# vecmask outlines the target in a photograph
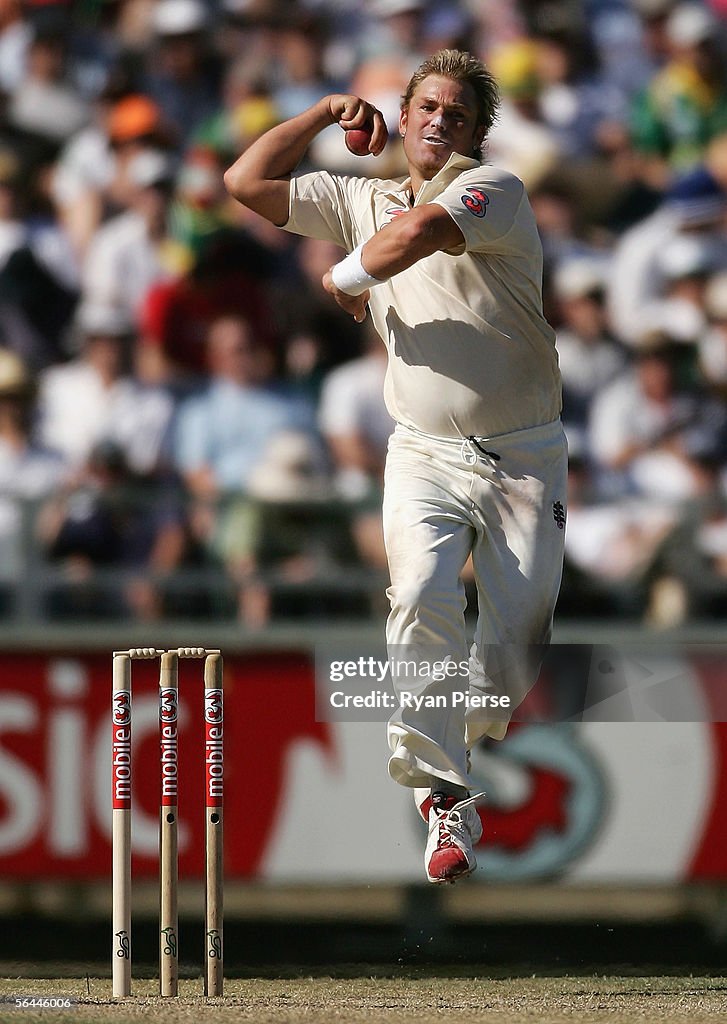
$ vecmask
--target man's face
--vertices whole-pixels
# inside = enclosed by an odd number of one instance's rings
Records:
[[[439,75],[429,75],[418,85],[407,108],[400,113],[400,131],[404,137],[404,149],[411,171],[415,171],[424,180],[430,180],[446,163],[453,152],[471,157],[481,144],[484,136],[484,127],[477,124],[477,105],[475,91],[469,83],[456,81]]]

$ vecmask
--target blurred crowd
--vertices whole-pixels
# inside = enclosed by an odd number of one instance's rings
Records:
[[[333,245],[289,236],[237,205],[224,192],[222,172],[260,133],[332,92],[360,93],[384,111],[390,142],[381,158],[351,156],[336,125],[314,140],[306,164],[342,173],[396,176],[405,170],[396,126],[401,93],[421,58],[443,46],[468,49],[487,61],[500,82],[503,109],[489,140],[487,160],[519,174],[529,190],[545,250],[545,312],[556,330],[571,461],[562,616],[623,616],[665,626],[724,614],[727,603],[727,1],[685,0],[449,0],[0,0],[0,614],[14,616],[30,577],[42,583],[33,614],[54,619],[230,616],[255,629],[278,617],[371,613],[385,584],[379,491],[390,420],[382,402],[385,349],[367,325],[355,325],[321,289],[321,274],[342,256]]]

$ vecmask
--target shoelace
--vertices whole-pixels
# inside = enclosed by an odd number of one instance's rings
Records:
[[[450,831],[446,828],[445,823],[440,821],[439,826],[439,831],[437,844],[439,848],[446,848],[455,846],[454,840]]]
[[[438,846],[448,847],[455,845],[453,832],[465,828],[470,831],[460,812],[475,805],[478,800],[484,796],[485,792],[480,792],[460,802],[448,810],[437,813],[437,818],[432,827],[438,827]]]

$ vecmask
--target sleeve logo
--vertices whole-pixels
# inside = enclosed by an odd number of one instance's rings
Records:
[[[461,201],[467,210],[475,216],[480,218],[484,218],[487,212],[487,207],[489,203],[489,198],[485,192],[478,187],[472,186],[465,190],[466,194],[461,196]]]

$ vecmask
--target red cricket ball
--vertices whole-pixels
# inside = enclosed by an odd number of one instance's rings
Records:
[[[357,156],[365,156],[369,155],[369,145],[371,141],[373,130],[373,126],[366,125],[363,129],[354,129],[346,131],[344,137],[346,146],[351,153]]]

